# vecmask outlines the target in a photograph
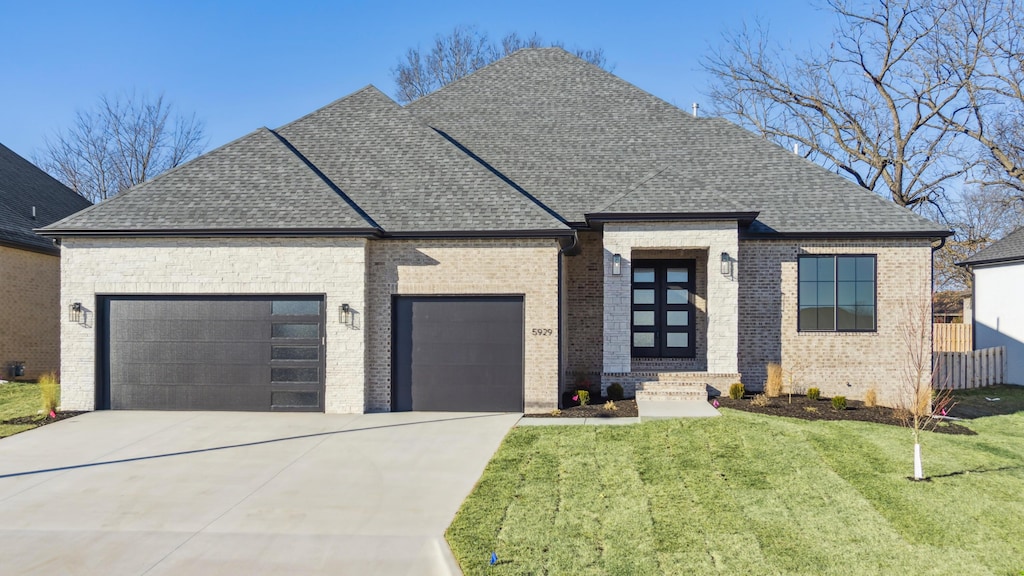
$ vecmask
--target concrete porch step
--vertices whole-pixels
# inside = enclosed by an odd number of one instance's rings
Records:
[[[636,392],[636,400],[649,400],[653,401],[670,400],[694,400],[707,401],[707,386],[702,383],[695,383],[672,381],[659,381],[657,382],[643,382],[638,385]]]
[[[638,397],[637,402],[640,422],[644,422],[652,420],[665,419],[703,417],[710,417],[721,416],[718,411],[704,400],[663,400],[657,401],[643,400]]]

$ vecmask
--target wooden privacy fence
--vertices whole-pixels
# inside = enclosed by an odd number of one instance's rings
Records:
[[[1006,347],[995,347],[968,352],[933,352],[933,358],[934,366],[933,377],[936,389],[967,389],[985,387],[1003,383],[1006,370]]]
[[[933,350],[937,352],[966,352],[972,350],[972,325],[960,323],[935,323],[933,326]]]

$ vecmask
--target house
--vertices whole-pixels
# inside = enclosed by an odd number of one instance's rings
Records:
[[[904,357],[897,327],[905,294],[930,295],[932,250],[948,231],[720,118],[697,118],[558,48],[521,50],[403,108],[371,85],[275,130],[263,128],[44,230],[62,241],[62,304],[83,307],[85,321],[63,323],[63,402],[76,409],[111,408],[295,410],[350,412],[401,410],[550,411],[558,406],[560,393],[582,379],[605,387],[614,381],[642,397],[701,397],[739,381],[759,390],[769,362],[781,362],[798,376],[796,385],[857,398],[871,388],[891,403]]]
[[[974,350],[1006,346],[1006,370],[1005,383],[1024,385],[1024,305],[1016,292],[1024,283],[1024,228],[1019,228],[958,264],[968,267],[973,275],[973,316]]]
[[[44,373],[58,370],[60,322],[59,294],[60,280],[59,249],[52,240],[35,234],[32,229],[47,225],[89,206],[89,202],[8,148],[0,144],[0,304],[0,379],[11,379],[15,377],[35,378]]]

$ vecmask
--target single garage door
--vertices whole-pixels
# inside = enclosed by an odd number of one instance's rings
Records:
[[[100,299],[98,320],[102,362],[98,406],[112,409],[290,411],[323,411],[324,367],[324,309],[322,297],[292,296],[203,297],[106,296]]]
[[[393,303],[393,390],[392,406],[393,410],[519,412],[523,410],[523,378],[524,362],[523,297],[462,296],[454,297],[414,297],[398,296]]]

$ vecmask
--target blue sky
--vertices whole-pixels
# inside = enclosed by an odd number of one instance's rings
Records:
[[[0,0],[0,47],[3,55],[0,79],[0,142],[29,159],[43,148],[44,137],[72,124],[76,110],[92,106],[101,95],[129,91],[166,95],[180,110],[194,112],[205,124],[209,150],[262,126],[277,127],[370,83],[393,96],[392,70],[410,46],[427,46],[435,36],[459,25],[474,25],[496,38],[514,30],[525,36],[537,31],[546,41],[558,40],[570,47],[603,48],[616,75],[687,110],[693,101],[705,102],[702,92],[709,81],[699,68],[699,57],[720,40],[722,32],[756,18],[769,23],[775,39],[798,48],[829,41],[832,18],[807,0],[778,0],[768,3],[745,0],[690,2],[530,2],[300,2],[296,1],[204,2],[22,2]]]

